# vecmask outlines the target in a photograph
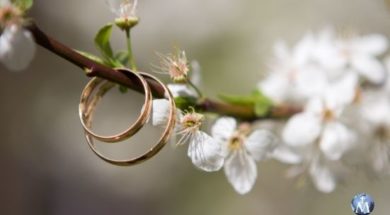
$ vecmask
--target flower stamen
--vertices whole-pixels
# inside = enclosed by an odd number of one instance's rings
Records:
[[[161,73],[169,74],[171,79],[176,83],[184,83],[187,81],[187,77],[189,70],[189,64],[187,60],[186,55],[184,51],[177,51],[177,53],[175,54],[171,54],[166,56],[159,54],[158,54],[161,59],[160,65],[159,69],[163,72]]]
[[[327,121],[331,121],[335,119],[335,115],[333,111],[329,109],[326,108],[323,112],[323,120],[327,122]]]
[[[21,25],[22,21],[22,13],[18,8],[11,6],[7,6],[0,8],[0,26],[1,28],[5,28],[6,26],[15,25]]]

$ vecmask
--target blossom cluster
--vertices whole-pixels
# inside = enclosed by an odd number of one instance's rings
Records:
[[[273,134],[266,130],[259,129],[252,131],[251,126],[246,123],[238,124],[234,118],[230,117],[222,117],[217,120],[211,130],[211,135],[201,130],[201,127],[205,116],[192,110],[184,113],[179,112],[178,117],[178,122],[176,128],[176,132],[180,137],[175,145],[189,144],[187,154],[197,168],[209,172],[218,171],[223,167],[228,180],[239,194],[244,194],[250,191],[255,183],[257,176],[256,162],[267,158],[272,150],[275,146],[275,142]],[[153,108],[152,123],[156,126],[166,124],[169,110],[169,104],[167,100],[163,99],[157,99],[153,101]]]
[[[332,192],[340,180],[346,180],[351,166],[369,166],[379,174],[388,174],[390,169],[390,146],[389,142],[390,108],[390,58],[385,57],[389,42],[385,36],[377,34],[362,35],[352,34],[345,35],[338,34],[331,28],[327,28],[317,33],[307,33],[292,49],[288,49],[285,43],[279,41],[274,48],[275,59],[271,62],[269,72],[266,78],[258,83],[258,88],[277,104],[294,104],[303,107],[303,112],[296,114],[281,125],[280,134],[282,142],[274,152],[274,158],[293,165],[287,175],[296,176],[308,173],[317,189],[324,192]]]
[[[377,34],[362,35],[354,34],[340,34],[330,27],[316,33],[309,32],[291,49],[281,40],[274,45],[274,57],[271,62],[265,78],[258,83],[257,91],[271,101],[273,106],[293,106],[302,107],[302,111],[293,115],[286,120],[274,119],[268,129],[259,129],[254,122],[239,121],[231,116],[219,116],[214,122],[209,132],[204,129],[205,115],[195,111],[194,106],[183,110],[178,110],[177,119],[175,145],[188,144],[188,156],[196,167],[207,172],[214,172],[223,168],[228,181],[239,194],[248,193],[253,187],[257,178],[257,162],[271,158],[290,165],[287,176],[295,177],[309,176],[317,189],[323,192],[332,192],[341,180],[346,180],[353,167],[360,166],[365,168],[358,168],[381,175],[390,174],[390,56],[386,56],[388,49],[388,40],[385,36]],[[31,33],[24,28],[25,22],[24,11],[14,5],[8,0],[0,0],[0,62],[12,70],[21,70],[27,67],[35,52],[35,47]],[[200,65],[195,61],[189,63],[185,52],[178,50],[174,55],[159,55],[161,59],[160,73],[168,74],[173,81],[168,87],[175,98],[190,98],[200,102],[204,98],[199,88],[201,81]],[[108,7],[117,15],[116,24],[127,31],[139,21],[136,15],[137,0],[107,0]],[[154,99],[151,122],[156,126],[167,124],[170,109],[169,102],[164,99]]]
[[[211,128],[211,136],[200,130],[204,116],[194,112],[180,114],[177,134],[181,136],[178,145],[189,142],[188,155],[197,168],[207,171],[217,171],[223,166],[226,176],[237,192],[243,194],[249,192],[254,185],[257,174],[255,161],[271,158],[293,166],[287,172],[288,177],[311,178],[316,188],[324,193],[334,191],[338,182],[346,178],[353,166],[367,166],[367,162],[379,174],[390,173],[390,126],[390,58],[385,57],[388,46],[387,37],[378,34],[364,35],[351,34],[341,35],[331,28],[327,28],[317,33],[308,33],[290,50],[284,42],[277,42],[274,48],[274,58],[271,62],[266,77],[258,83],[258,90],[271,99],[274,106],[292,105],[302,107],[303,111],[292,116],[284,121],[273,120],[271,129],[250,131],[252,127],[247,123],[239,123],[231,117],[220,116]],[[163,66],[165,72],[175,81],[175,75],[187,78],[189,68],[183,51],[181,54],[162,63],[175,65],[181,62],[184,67],[180,70],[176,67]],[[175,96],[197,96],[193,89],[184,83],[176,83],[168,85]],[[154,122],[165,122],[162,116],[167,114],[168,102],[161,100],[154,100]],[[192,69],[193,76],[199,76],[197,69]]]

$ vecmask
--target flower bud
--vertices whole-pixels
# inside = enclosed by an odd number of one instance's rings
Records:
[[[127,30],[131,28],[137,24],[139,20],[137,16],[136,17],[136,12],[137,0],[108,0],[106,1],[112,12],[118,16],[115,20],[115,24],[120,28],[123,30]]]

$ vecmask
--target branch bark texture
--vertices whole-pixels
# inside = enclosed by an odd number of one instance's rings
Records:
[[[61,43],[48,35],[38,27],[34,22],[25,27],[32,33],[36,43],[49,51],[70,62],[85,71],[87,76],[92,77],[99,77],[125,86],[140,93],[144,92],[141,83],[134,77],[132,78],[111,68],[94,61],[82,55],[73,49]],[[262,118],[286,118],[296,113],[301,111],[301,108],[283,106],[277,107],[273,107],[267,116],[261,117],[256,116],[253,108],[248,106],[233,105],[206,98],[199,102],[196,106],[206,112],[216,113],[222,115],[226,115],[231,116],[245,120],[251,121]],[[147,81],[155,96],[158,97],[163,97],[164,93],[164,89],[153,80],[148,79]]]

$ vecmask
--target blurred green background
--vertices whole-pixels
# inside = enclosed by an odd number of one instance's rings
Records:
[[[359,192],[367,192],[374,197],[376,204],[374,214],[388,214],[389,209],[390,183],[388,178],[369,178],[362,174],[355,174],[330,194],[324,194],[315,190],[310,181],[303,187],[298,187],[296,181],[284,178],[287,166],[271,161],[259,163],[259,177],[252,192],[244,196],[237,195],[228,183],[222,171],[215,173],[205,173],[194,168],[186,155],[186,147],[176,148],[168,146],[152,160],[135,167],[115,167],[100,160],[87,148],[78,116],[78,102],[81,91],[88,80],[78,68],[39,47],[36,57],[28,71],[17,73],[10,72],[1,66],[0,93],[2,100],[0,107],[1,124],[0,165],[0,214],[65,214],[216,214],[323,215],[327,214],[338,215],[352,214],[349,203],[353,195]],[[186,50],[189,58],[198,60],[202,66],[204,79],[203,88],[207,95],[214,97],[220,92],[241,94],[249,92],[263,76],[268,61],[272,56],[272,44],[278,39],[285,39],[292,44],[308,31],[332,25],[339,29],[351,29],[364,33],[377,33],[390,34],[390,14],[384,0],[240,0],[140,0],[138,10],[141,21],[133,33],[134,50],[140,70],[151,71],[151,63],[157,64],[156,51],[163,53],[171,51],[173,46],[178,46]],[[99,27],[115,18],[102,0],[52,0],[48,1],[36,0],[31,14],[42,29],[64,43],[75,48],[96,53],[92,39]],[[125,128],[137,115],[142,103],[142,96],[130,93],[123,96],[114,89],[99,107],[95,130],[109,134]],[[110,146],[98,145],[108,154],[122,158],[145,149],[158,138],[161,130],[148,126],[131,141]],[[113,39],[114,48],[124,48],[124,35],[116,29]]]

